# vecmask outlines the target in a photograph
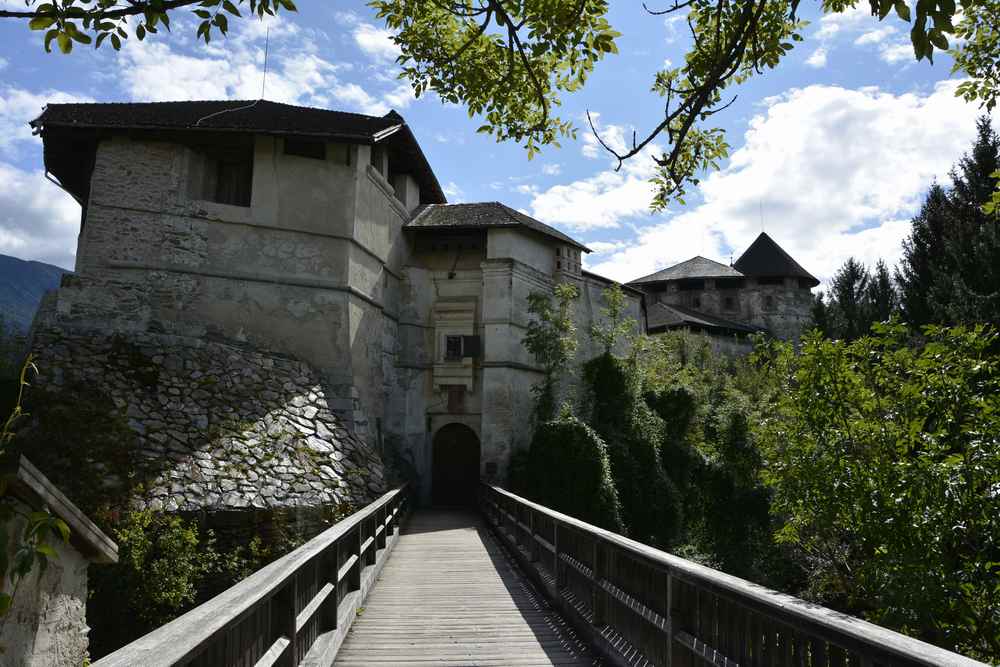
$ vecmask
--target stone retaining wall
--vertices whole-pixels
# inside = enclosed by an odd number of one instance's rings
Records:
[[[357,396],[352,389],[327,385],[316,370],[299,360],[232,343],[153,333],[104,334],[76,332],[44,325],[35,329],[32,344],[41,374],[33,384],[49,389],[80,385],[109,400],[109,408],[119,412],[136,435],[140,454],[155,472],[137,503],[150,509],[174,511],[301,507],[348,503],[361,507],[386,490],[385,473],[379,453],[344,426],[357,409]]]

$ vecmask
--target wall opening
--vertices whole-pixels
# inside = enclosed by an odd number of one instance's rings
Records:
[[[435,436],[433,442],[432,485],[432,504],[440,506],[471,506],[475,503],[480,467],[480,442],[474,431],[463,424],[453,423],[442,427]]]

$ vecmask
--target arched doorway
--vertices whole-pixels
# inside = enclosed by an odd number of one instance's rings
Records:
[[[464,424],[452,423],[441,428],[433,439],[432,487],[432,501],[434,505],[447,506],[468,506],[474,504],[479,480],[480,454],[480,442],[474,431]]]

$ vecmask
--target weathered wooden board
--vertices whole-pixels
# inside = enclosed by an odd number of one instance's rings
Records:
[[[543,597],[531,587],[495,541],[477,514],[442,511],[421,511],[409,520],[378,582],[337,655],[336,666],[386,664],[403,665],[591,665],[596,663],[589,651],[560,616],[549,608]]]

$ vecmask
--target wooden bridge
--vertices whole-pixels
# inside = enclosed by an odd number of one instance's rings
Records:
[[[213,599],[95,663],[94,667],[181,665],[220,667],[399,665],[502,665],[755,666],[784,667],[967,666],[983,664],[876,626],[687,561],[563,515],[494,487],[481,487],[479,512],[413,510],[407,487],[398,488]]]

